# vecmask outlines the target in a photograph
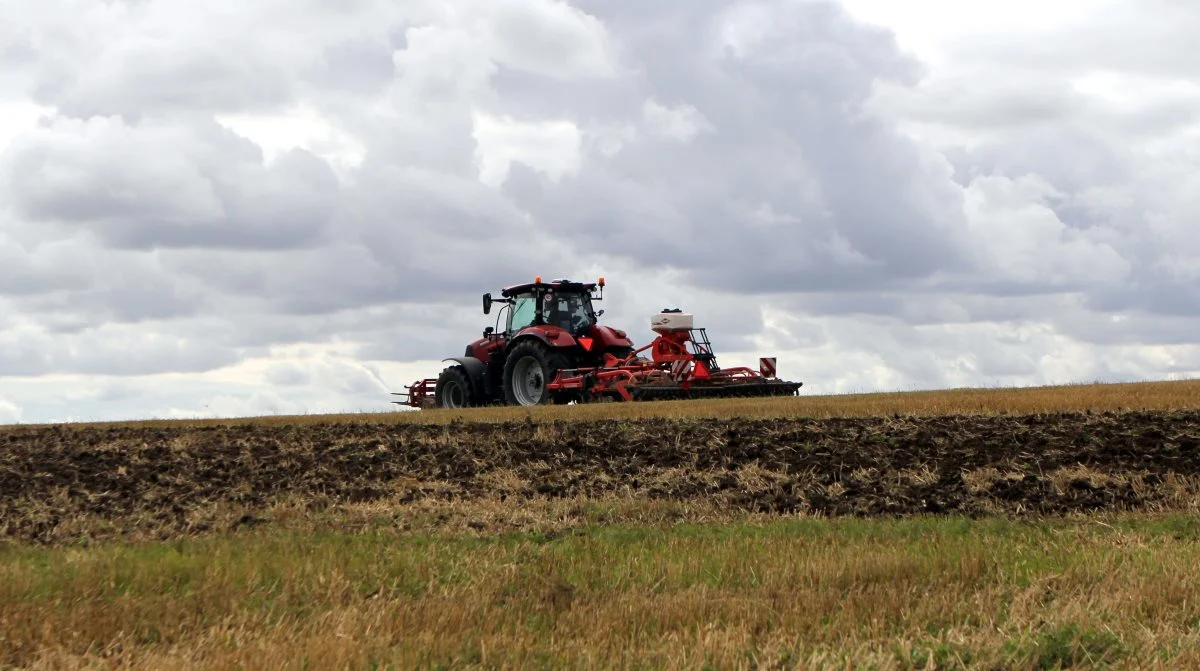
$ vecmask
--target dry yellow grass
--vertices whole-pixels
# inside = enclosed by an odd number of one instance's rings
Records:
[[[152,426],[193,426],[239,423],[285,424],[335,422],[399,423],[410,422],[446,423],[454,421],[491,422],[522,421],[529,418],[536,422],[572,419],[628,419],[646,417],[691,418],[719,418],[838,417],[904,415],[922,416],[956,414],[1014,414],[1082,411],[1163,410],[1200,410],[1200,380],[1175,381],[1070,385],[1023,388],[971,388],[931,391],[801,396],[780,398],[595,404],[525,408],[497,406],[462,410],[427,410],[325,415],[298,415],[219,419],[151,420],[109,423],[79,423],[74,426],[102,426],[109,424]]]
[[[1029,669],[1116,664],[1123,668],[1196,668],[1200,663],[1200,529],[1191,517],[1127,517],[1025,525],[994,520],[825,521],[813,520],[695,526],[597,527],[553,539],[531,535],[481,539],[452,536],[262,532],[224,538],[48,551],[20,548],[0,552],[0,664],[44,668],[424,668],[440,666],[503,668],[988,668]]]

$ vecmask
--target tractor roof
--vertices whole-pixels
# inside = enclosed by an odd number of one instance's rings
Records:
[[[576,282],[563,279],[548,282],[533,282],[509,286],[502,289],[502,296],[507,298],[516,295],[530,292],[535,289],[553,289],[558,292],[591,292],[598,284],[591,282]]]

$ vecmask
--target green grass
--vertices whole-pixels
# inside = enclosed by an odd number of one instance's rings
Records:
[[[994,519],[785,520],[763,523],[590,526],[559,535],[513,534],[492,537],[271,529],[172,541],[51,548],[11,545],[0,550],[0,665],[106,665],[136,667],[409,668],[415,666],[575,666],[676,668],[833,665],[860,668],[1059,668],[1071,665],[1167,668],[1200,664],[1200,525],[1190,516],[1126,516],[1035,522]]]

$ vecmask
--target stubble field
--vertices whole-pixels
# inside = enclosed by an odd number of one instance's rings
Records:
[[[0,428],[0,665],[242,666],[269,659],[295,666],[458,665],[741,666],[873,665],[877,668],[1051,668],[1068,663],[1166,668],[1191,660],[1188,645],[1200,642],[1200,564],[1194,515],[1200,502],[1200,382],[1179,382],[698,403],[585,406],[223,421],[187,421]]]

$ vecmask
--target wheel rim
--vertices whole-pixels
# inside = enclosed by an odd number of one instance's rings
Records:
[[[514,367],[512,377],[512,387],[514,396],[520,405],[535,405],[539,404],[545,392],[545,381],[540,363],[535,357],[528,356],[519,360]]]
[[[451,408],[462,408],[465,404],[465,396],[463,388],[456,382],[448,382],[443,388],[443,401],[444,407]]]

